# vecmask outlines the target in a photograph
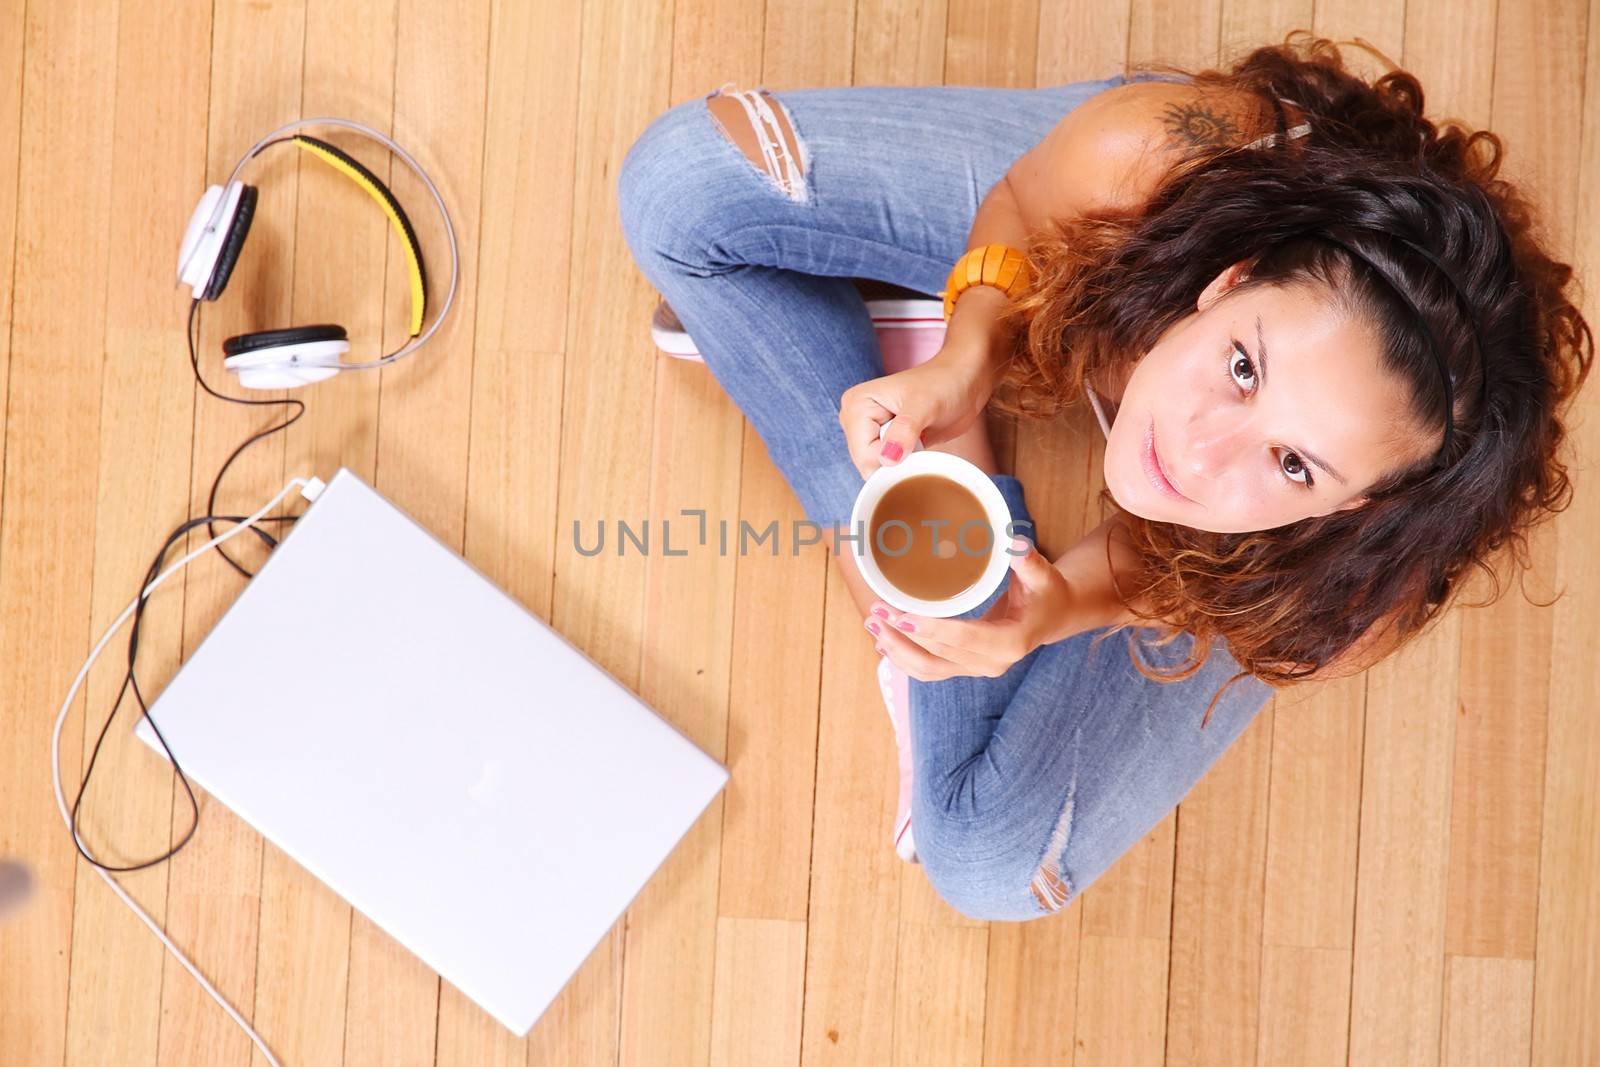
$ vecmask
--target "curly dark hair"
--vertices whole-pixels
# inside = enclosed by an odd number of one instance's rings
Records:
[[[1051,417],[1084,398],[1085,382],[1136,360],[1174,323],[1194,311],[1198,295],[1226,266],[1245,260],[1249,273],[1230,293],[1262,286],[1310,286],[1374,328],[1386,370],[1405,384],[1414,422],[1442,438],[1446,416],[1440,357],[1455,381],[1449,454],[1399,466],[1367,490],[1361,506],[1254,533],[1215,533],[1123,513],[1116,519],[1140,566],[1113,581],[1132,614],[1172,639],[1185,630],[1196,638],[1187,663],[1161,674],[1142,663],[1129,628],[1129,654],[1142,674],[1170,682],[1191,676],[1220,641],[1242,666],[1207,705],[1202,726],[1227,685],[1250,674],[1275,687],[1364,669],[1420,632],[1452,603],[1469,568],[1484,570],[1501,593],[1493,562],[1504,552],[1527,568],[1527,529],[1569,505],[1572,487],[1557,452],[1566,434],[1560,417],[1589,372],[1595,340],[1577,305],[1573,269],[1550,256],[1532,208],[1498,173],[1504,145],[1496,133],[1423,118],[1423,92],[1416,76],[1394,68],[1370,84],[1346,70],[1336,43],[1296,29],[1280,45],[1255,48],[1229,70],[1193,73],[1164,62],[1132,69],[1187,75],[1196,86],[1248,90],[1276,115],[1277,139],[1264,145],[1204,145],[1185,151],[1136,213],[1104,211],[1055,220],[1027,243],[1034,284],[1003,313],[1014,340],[994,397],[998,409],[1026,417]],[[1290,140],[1282,97],[1297,104],[1312,129]]]

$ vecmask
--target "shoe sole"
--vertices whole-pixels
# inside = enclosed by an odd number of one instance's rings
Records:
[[[896,720],[893,707],[894,687],[892,674],[893,666],[887,659],[880,659],[877,670],[877,677],[881,694],[898,747],[907,741],[900,736],[900,727]],[[909,809],[899,820],[894,832],[894,848],[898,857],[909,863],[920,863],[916,850],[911,824],[911,813]],[[897,752],[897,771],[900,762]]]
[[[913,328],[925,328],[932,324],[944,324],[942,301],[933,299],[880,298],[864,301],[876,329]],[[686,331],[672,328],[653,317],[650,328],[651,337],[657,348],[667,356],[703,363],[696,344]]]
[[[911,818],[908,812],[895,841],[895,849],[897,856],[908,863],[920,863],[911,829]]]

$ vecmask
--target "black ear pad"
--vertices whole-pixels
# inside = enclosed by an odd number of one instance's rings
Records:
[[[243,186],[233,221],[225,238],[203,299],[214,301],[222,294],[236,264],[251,226],[258,196],[256,187],[247,184]]]
[[[280,329],[243,334],[228,338],[222,343],[225,356],[232,356],[272,347],[279,347],[315,341],[348,341],[346,329],[338,324],[321,324]]]

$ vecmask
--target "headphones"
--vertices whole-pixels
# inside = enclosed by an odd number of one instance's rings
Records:
[[[350,346],[345,328],[336,324],[296,326],[237,335],[224,340],[224,366],[238,377],[241,387],[260,390],[288,389],[328,379],[341,371],[376,368],[410,355],[430,338],[448,313],[456,292],[459,269],[457,241],[449,214],[435,185],[416,161],[388,136],[359,122],[337,118],[314,118],[291,122],[268,133],[241,158],[225,183],[208,187],[190,218],[179,250],[178,283],[191,286],[195,302],[218,299],[226,288],[251,227],[258,198],[256,187],[237,180],[248,162],[272,144],[296,144],[354,181],[380,205],[399,234],[407,263],[411,303],[408,340],[401,348],[378,359],[355,363],[342,360]],[[451,259],[449,287],[442,306],[426,330],[422,329],[427,307],[426,277],[417,236],[405,211],[384,183],[362,164],[333,145],[295,131],[318,124],[350,129],[386,146],[420,178],[438,208],[449,244]]]

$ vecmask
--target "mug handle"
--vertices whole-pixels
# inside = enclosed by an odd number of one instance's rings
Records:
[[[881,424],[878,432],[878,438],[880,443],[887,431],[890,423],[894,421],[893,417]],[[922,450],[923,446],[919,438],[914,442],[912,451]]]

